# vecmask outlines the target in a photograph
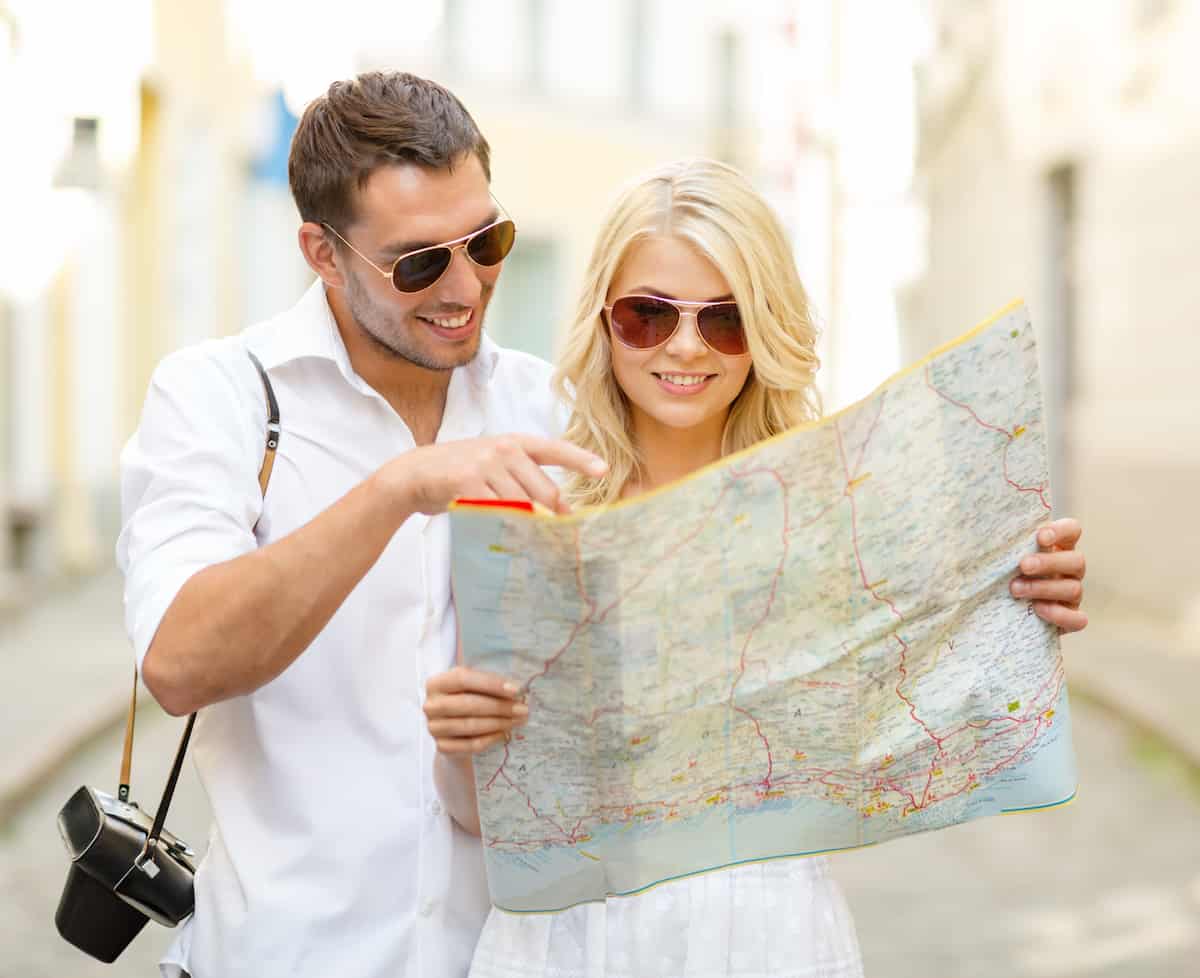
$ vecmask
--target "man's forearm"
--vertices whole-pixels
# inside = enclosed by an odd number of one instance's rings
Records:
[[[183,715],[215,702],[252,691],[278,676],[306,649],[381,554],[396,531],[412,513],[403,488],[381,471],[291,534],[249,554],[202,570],[187,581],[168,609],[147,652],[142,675],[149,690],[169,713]]]

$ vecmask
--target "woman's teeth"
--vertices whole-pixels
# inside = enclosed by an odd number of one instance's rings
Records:
[[[703,382],[708,379],[708,375],[657,374],[659,377],[669,383],[680,386],[692,386]]]

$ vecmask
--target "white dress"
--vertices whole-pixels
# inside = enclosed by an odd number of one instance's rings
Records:
[[[512,914],[492,908],[469,970],[471,978],[790,978],[862,978],[862,966],[855,931],[845,900],[823,856],[757,862],[672,881],[637,895],[581,905],[554,914]]]

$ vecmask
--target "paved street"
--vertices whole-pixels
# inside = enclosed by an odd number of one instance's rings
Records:
[[[93,976],[158,976],[156,962],[174,934],[151,921],[117,963],[106,966],[87,957],[59,938],[52,921],[67,870],[66,854],[57,832],[56,813],[71,792],[85,782],[115,792],[121,745],[121,733],[117,731],[87,751],[59,775],[0,836],[0,968],[0,978],[89,978]],[[140,711],[133,775],[133,796],[145,809],[155,810],[184,723],[162,714],[154,705]],[[207,833],[207,809],[201,788],[189,763],[173,804],[167,827],[199,850]]]
[[[1191,978],[1200,973],[1200,787],[1171,765],[1169,757],[1084,701],[1074,703],[1073,718],[1081,781],[1079,800],[1062,810],[990,819],[837,857],[834,864],[855,913],[869,978],[1067,978]],[[57,938],[52,918],[67,866],[53,818],[60,804],[81,782],[114,787],[121,738],[115,730],[64,768],[0,834],[0,978],[70,978],[157,974],[153,965],[171,933],[152,923],[115,967],[92,962]],[[155,805],[183,722],[163,716],[152,704],[140,711],[134,795],[146,808]],[[116,655],[121,644],[119,610],[111,582],[60,598],[47,621],[76,621],[69,630]],[[50,658],[68,659],[59,646],[38,650],[36,634],[26,631],[19,647],[3,639],[14,632],[0,630],[0,663],[17,681],[18,698],[33,696]],[[207,827],[203,796],[189,768],[168,824],[199,849]],[[5,718],[2,723],[8,760],[20,753],[19,732]],[[55,677],[83,703],[99,686],[69,682],[64,673]],[[75,620],[85,612],[95,616],[89,623]]]
[[[1200,788],[1112,723],[1108,716],[1077,702],[1071,711],[1081,784],[1076,801],[1062,809],[997,817],[838,856],[833,864],[856,918],[868,978],[1192,978],[1200,974]]]

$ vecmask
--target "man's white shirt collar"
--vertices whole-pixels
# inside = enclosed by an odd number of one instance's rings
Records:
[[[282,316],[268,322],[264,327],[284,317],[288,320],[287,329],[263,329],[262,339],[253,343],[253,349],[267,370],[297,359],[308,357],[330,360],[336,364],[348,383],[365,394],[376,394],[355,371],[329,304],[323,282],[317,278],[294,307]],[[500,349],[485,332],[481,337],[477,357],[459,369],[466,373],[470,384],[477,391],[485,390],[494,376],[500,357]]]

